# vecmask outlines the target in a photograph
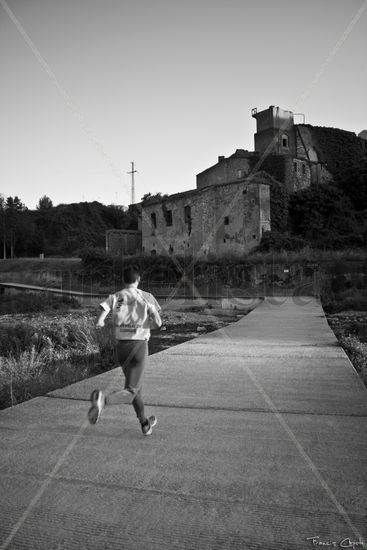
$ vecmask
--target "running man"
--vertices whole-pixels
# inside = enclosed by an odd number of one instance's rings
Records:
[[[152,434],[152,428],[158,423],[155,416],[145,417],[144,404],[142,397],[142,379],[148,352],[148,343],[151,328],[158,328],[163,324],[159,312],[161,308],[152,294],[138,289],[140,281],[140,274],[137,268],[129,267],[123,271],[124,288],[118,292],[109,296],[101,305],[102,310],[95,327],[100,328],[104,327],[104,321],[108,314],[112,311],[112,320],[115,333],[116,347],[116,358],[118,363],[122,368],[125,378],[125,389],[117,390],[107,394],[98,389],[94,390],[91,395],[91,406],[88,412],[88,419],[91,424],[96,424],[105,405],[131,403],[140,422],[143,435],[147,436]]]

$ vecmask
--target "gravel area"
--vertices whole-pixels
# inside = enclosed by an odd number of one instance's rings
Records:
[[[163,326],[159,331],[152,332],[151,340],[149,345],[151,354],[156,353],[172,346],[197,337],[201,334],[216,330],[233,322],[237,321],[252,310],[237,311],[239,310],[212,309],[196,306],[180,310],[163,310],[162,314]]]

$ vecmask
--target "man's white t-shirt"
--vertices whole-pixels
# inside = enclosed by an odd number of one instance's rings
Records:
[[[151,323],[150,318],[150,312],[155,309],[159,312],[161,309],[157,301],[152,294],[133,287],[127,287],[116,293],[109,295],[107,299],[99,305],[107,312],[112,312],[112,321],[114,326],[115,336],[116,340],[149,340]]]

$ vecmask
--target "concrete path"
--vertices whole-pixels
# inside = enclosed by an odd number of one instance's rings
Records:
[[[325,547],[367,549],[367,459],[367,392],[329,328],[319,303],[313,298],[276,299],[276,303],[269,300],[235,324],[152,356],[145,376],[145,392],[148,414],[155,413],[159,421],[152,437],[142,437],[131,406],[107,407],[100,422],[94,428],[86,423],[87,399],[93,387],[108,389],[120,383],[121,375],[118,369],[39,398],[0,413],[1,450],[0,455],[0,548],[51,550],[91,549],[142,550],[174,549],[227,550],[289,550]]]

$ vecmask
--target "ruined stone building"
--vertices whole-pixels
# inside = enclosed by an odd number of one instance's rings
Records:
[[[113,246],[107,246],[107,250],[129,255],[133,250],[149,255],[159,254],[190,255],[197,257],[223,257],[228,255],[241,257],[259,244],[263,233],[271,229],[270,188],[272,181],[284,186],[292,193],[309,186],[331,182],[341,162],[355,162],[360,153],[366,153],[366,139],[351,132],[302,124],[295,124],[293,112],[271,106],[263,111],[252,110],[252,116],[256,121],[256,132],[254,138],[254,151],[238,149],[229,157],[219,156],[216,163],[196,176],[196,189],[163,197],[150,199],[141,203],[141,217],[138,231],[121,234],[120,240],[116,231],[108,235],[109,242],[114,242]]]
[[[270,230],[270,201],[269,176],[263,172],[258,172],[254,177],[214,184],[193,190],[172,195],[163,200],[150,200],[142,206],[142,240],[143,252],[149,254],[158,254],[193,255],[197,257],[224,256],[229,254],[241,256],[259,243],[263,232]]]

